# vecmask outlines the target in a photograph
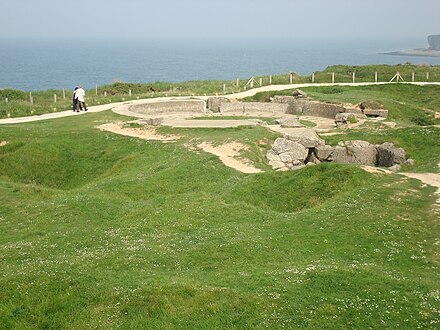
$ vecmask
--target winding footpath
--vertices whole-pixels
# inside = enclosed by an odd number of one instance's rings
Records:
[[[0,119],[0,124],[16,124],[74,116],[83,115],[87,113],[101,112],[110,109],[116,113],[127,116],[141,118],[146,116],[129,111],[129,108],[133,105],[160,101],[181,100],[190,99],[190,97],[163,97],[148,99],[133,100],[125,102],[112,103],[89,107],[88,112],[84,112],[76,113],[71,110],[34,116]],[[273,85],[264,86],[233,94],[223,95],[217,95],[231,99],[240,99],[254,95],[260,92],[275,91],[316,86],[362,86],[375,85],[396,84],[389,82],[382,82],[380,83],[326,83],[322,84],[316,83]],[[170,126],[182,127],[178,125],[187,125],[183,127],[213,127],[231,127],[241,125],[258,125],[250,120],[245,120],[223,121],[216,120],[211,122],[210,126],[206,126],[203,120],[198,120],[188,121],[189,114],[176,115],[165,119]],[[437,188],[437,207],[440,207],[440,174],[432,173],[405,173],[401,172],[400,174],[410,178],[418,179],[424,183],[433,186]],[[411,84],[420,86],[433,85],[440,85],[440,82],[422,83],[403,82],[400,84]],[[216,150],[208,151],[217,155],[222,159],[222,151]],[[206,101],[210,96],[196,96],[191,99],[195,98]],[[240,170],[239,166],[234,167],[231,163],[226,165],[236,168]],[[252,171],[245,171],[252,174]]]
[[[260,92],[275,91],[290,89],[309,87],[316,86],[314,87],[343,86],[362,86],[375,85],[396,84],[393,82],[382,82],[378,83],[308,83],[300,84],[272,85],[264,86],[237,93],[224,95],[217,95],[231,99],[240,99],[254,95]],[[134,113],[128,111],[129,106],[138,104],[161,101],[190,99],[190,97],[185,96],[183,97],[161,97],[149,99],[145,99],[133,100],[125,102],[112,103],[89,107],[89,112],[98,112],[111,109],[120,114],[129,116],[133,116]],[[0,119],[0,124],[14,124],[59,118],[63,117],[83,115],[87,112],[76,113],[70,110],[65,111],[32,116]],[[429,85],[440,85],[440,82],[426,83],[428,82],[410,83],[403,82],[400,84],[410,84],[422,86]],[[191,99],[195,98],[205,100],[212,96],[194,96]]]

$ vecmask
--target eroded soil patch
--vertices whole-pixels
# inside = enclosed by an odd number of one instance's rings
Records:
[[[246,173],[259,173],[263,171],[253,166],[247,161],[243,159],[237,158],[242,150],[247,150],[247,146],[243,144],[236,142],[230,142],[219,146],[215,146],[207,142],[202,142],[196,146],[204,151],[218,156],[221,161],[227,166],[235,169],[241,172]]]
[[[163,135],[158,133],[154,127],[126,127],[124,122],[115,122],[111,123],[103,124],[97,127],[102,131],[107,131],[118,134],[126,136],[134,137],[146,140],[156,140],[166,142],[174,142],[181,138],[177,135]]]

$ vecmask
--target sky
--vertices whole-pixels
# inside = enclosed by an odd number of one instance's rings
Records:
[[[81,40],[90,39],[184,39],[204,38],[233,39],[247,38],[271,39],[287,39],[340,40],[356,38],[369,39],[425,39],[430,34],[440,34],[440,0],[434,0],[215,0],[76,0],[72,1],[58,0],[0,0],[0,39],[30,38],[35,40],[57,38]]]

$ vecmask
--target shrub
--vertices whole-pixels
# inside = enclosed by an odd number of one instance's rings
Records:
[[[4,90],[0,90],[0,98],[7,98],[10,100],[26,100],[27,96],[27,93],[24,92],[19,90],[9,89],[2,89]]]

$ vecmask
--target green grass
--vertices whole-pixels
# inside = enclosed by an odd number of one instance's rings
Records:
[[[412,125],[427,126],[427,125],[440,124],[440,119],[435,119],[435,112],[439,112],[440,106],[440,99],[438,96],[440,92],[440,86],[435,85],[431,86],[421,86],[402,84],[393,84],[389,85],[367,86],[350,87],[342,86],[320,87],[308,87],[303,89],[311,99],[332,103],[347,103],[358,104],[362,102],[373,102],[381,104],[384,108],[389,110],[388,118],[404,126]],[[291,90],[268,92],[259,93],[252,97],[245,98],[248,101],[265,101],[276,95],[291,95]]]
[[[435,199],[433,188],[397,175],[377,176],[362,171],[356,166],[330,164],[308,167],[296,172],[268,172],[255,175],[246,175],[224,166],[215,156],[188,150],[185,144],[209,141],[215,144],[233,140],[249,145],[254,159],[262,167],[267,166],[261,158],[276,135],[260,127],[242,127],[234,129],[182,129],[160,128],[161,132],[179,134],[183,138],[174,144],[141,140],[99,131],[94,126],[122,118],[107,111],[55,120],[0,126],[0,139],[10,143],[0,149],[0,327],[6,329],[257,329],[261,328],[324,329],[434,329],[438,327],[439,294],[438,215],[432,208]],[[396,140],[413,151],[419,169],[431,167],[428,152],[421,144],[434,140],[440,132],[432,128],[408,128],[389,132],[380,138]]]
[[[100,86],[95,89],[87,90],[86,102],[88,106],[107,104],[113,102],[119,102],[137,99],[142,99],[169,96],[220,95],[240,92],[251,88],[248,77],[238,81],[222,80],[191,81],[176,83],[164,82],[144,83],[116,82],[110,85]],[[415,81],[427,81],[425,73],[429,73],[429,82],[440,82],[440,66],[433,66],[406,64],[402,65],[331,66],[320,72],[315,72],[315,83],[330,83],[332,74],[334,72],[336,82],[352,82],[352,71],[356,72],[357,82],[374,82],[375,71],[379,73],[378,82],[388,81],[399,71],[406,81],[411,81],[413,71],[415,75]],[[68,110],[72,108],[71,100],[73,91],[52,90],[40,91],[32,91],[33,102],[31,105],[29,93],[21,91],[8,89],[0,91],[0,118],[17,117],[43,114]],[[294,73],[272,75],[272,84],[307,83],[312,82],[311,76],[302,76]],[[270,84],[270,76],[256,76],[254,87],[259,87],[260,78],[263,86]],[[338,88],[333,86],[329,90]],[[56,94],[56,102],[53,98]],[[263,100],[268,101],[268,97]]]

